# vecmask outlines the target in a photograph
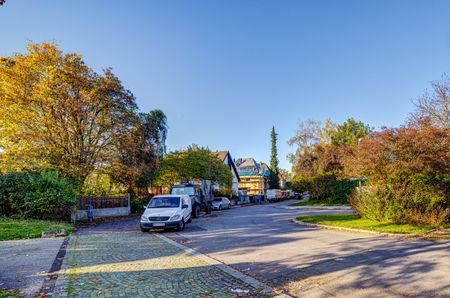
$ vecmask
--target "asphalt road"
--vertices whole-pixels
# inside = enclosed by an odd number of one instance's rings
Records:
[[[196,219],[181,233],[164,233],[164,235],[193,248],[273,286],[286,291],[293,296],[302,297],[450,297],[450,241],[434,242],[381,237],[365,234],[326,230],[297,225],[289,221],[299,214],[330,213],[345,213],[337,211],[308,211],[279,209],[271,205],[261,205],[238,208],[217,212],[212,216]]]

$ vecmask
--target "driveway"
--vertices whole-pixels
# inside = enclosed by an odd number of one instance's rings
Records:
[[[261,205],[221,211],[210,217],[194,220],[192,224],[187,226],[185,232],[166,234],[171,238],[212,257],[273,286],[286,290],[293,296],[306,297],[450,297],[450,241],[433,242],[380,237],[373,235],[326,230],[293,224],[288,220],[300,214],[340,213],[340,210],[290,210],[274,208],[274,205]]]

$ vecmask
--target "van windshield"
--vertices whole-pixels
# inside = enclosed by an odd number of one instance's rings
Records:
[[[178,197],[155,197],[157,198],[152,198],[147,207],[148,208],[178,208],[180,205],[180,198]]]
[[[176,187],[172,188],[172,193],[170,194],[179,195],[191,195],[191,196],[195,195],[195,188],[193,187]]]

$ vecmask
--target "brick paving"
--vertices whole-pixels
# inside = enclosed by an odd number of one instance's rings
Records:
[[[193,255],[153,234],[132,231],[128,232],[120,232],[78,235],[72,236],[68,244],[67,251],[52,297],[243,297],[262,297],[260,289],[256,289],[244,281],[231,275],[202,259]]]

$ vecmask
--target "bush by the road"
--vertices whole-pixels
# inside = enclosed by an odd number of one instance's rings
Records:
[[[392,185],[377,185],[375,184],[362,187],[357,189],[351,197],[350,202],[352,206],[359,214],[365,218],[382,222],[407,223],[438,226],[443,224],[448,221],[450,213],[448,203],[444,197],[429,191],[425,191],[417,186],[406,187],[406,189],[399,189]]]
[[[362,217],[386,222],[440,225],[450,221],[450,128],[439,128],[425,122],[394,129],[385,129],[380,132],[372,134],[359,145],[352,156],[346,161],[348,169],[361,176],[370,177],[368,183],[353,194],[350,200],[351,204]]]
[[[76,198],[75,189],[72,183],[67,179],[61,176],[56,172],[46,172],[44,173],[11,173],[0,175],[0,211],[3,216],[42,219],[50,219],[65,220],[69,219],[74,206],[76,205]]]
[[[321,202],[332,205],[335,204],[344,204],[348,203],[348,198],[359,182],[346,179],[338,179],[334,174],[322,174],[324,175],[310,176],[297,176],[292,182],[292,187],[294,191],[301,193],[309,190],[312,199]]]

